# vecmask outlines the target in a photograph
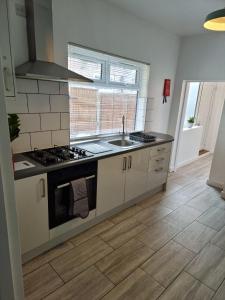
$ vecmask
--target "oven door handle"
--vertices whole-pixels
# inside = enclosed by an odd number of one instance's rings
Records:
[[[69,182],[61,185],[59,185],[57,187],[57,189],[60,189],[70,185],[72,184]],[[92,175],[85,178],[87,180],[93,179],[97,176],[94,175]]]

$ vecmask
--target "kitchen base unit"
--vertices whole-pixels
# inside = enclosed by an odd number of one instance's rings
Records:
[[[111,156],[85,163],[67,167],[46,173],[21,179],[15,180],[16,194],[16,198],[20,231],[23,260],[25,262],[67,240],[84,231],[102,221],[135,204],[145,199],[149,198],[156,193],[166,189],[171,149],[171,142],[149,147],[145,147],[141,149],[133,149],[124,153],[112,155]],[[71,182],[80,178],[86,178],[86,183],[90,193],[89,197],[89,215],[83,219],[77,216],[72,219],[68,214],[68,203],[71,202]]]

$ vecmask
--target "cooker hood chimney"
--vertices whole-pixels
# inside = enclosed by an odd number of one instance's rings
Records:
[[[28,49],[29,57],[29,61],[17,67],[16,68],[16,76],[22,78],[38,79],[56,81],[66,81],[70,80],[82,82],[93,82],[93,81],[83,76],[69,70],[68,69],[53,62],[53,35],[52,12],[52,0],[25,0],[27,28]]]

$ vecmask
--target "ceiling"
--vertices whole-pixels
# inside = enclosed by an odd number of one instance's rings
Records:
[[[202,25],[207,14],[211,12],[225,7],[225,0],[104,0],[116,5],[125,10],[138,17],[146,20],[151,23],[153,23],[172,32],[183,36],[186,35],[190,35],[202,33],[205,31],[202,27]]]

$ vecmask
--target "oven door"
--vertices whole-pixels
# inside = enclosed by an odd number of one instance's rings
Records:
[[[97,180],[95,172],[91,174],[89,172],[88,176],[84,176],[80,177],[74,176],[67,181],[61,182],[59,183],[52,181],[52,178],[50,178],[49,183],[49,188],[48,192],[49,196],[49,228],[51,229],[69,221],[72,219],[77,218],[73,215],[71,215],[71,205],[73,205],[73,192],[72,187],[70,182],[77,179],[81,178],[85,178],[86,180],[88,198],[89,208],[90,211],[96,208],[96,190]]]

